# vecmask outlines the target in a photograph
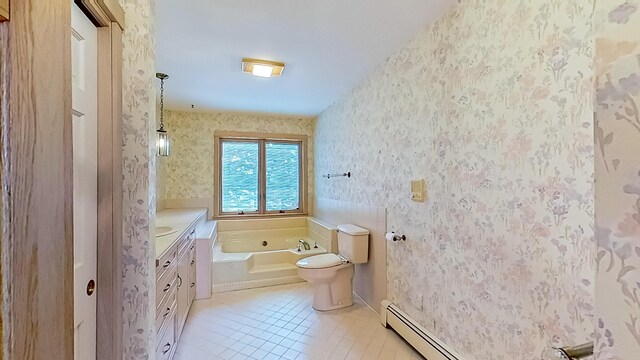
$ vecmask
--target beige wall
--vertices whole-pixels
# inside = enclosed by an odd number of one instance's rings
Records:
[[[170,134],[172,141],[172,153],[170,157],[161,160],[159,173],[163,179],[158,187],[158,196],[168,207],[196,205],[212,208],[213,204],[214,174],[214,134],[215,130],[250,132],[295,134],[308,136],[308,174],[309,178],[308,193],[313,194],[314,184],[313,174],[314,164],[313,158],[314,144],[313,136],[315,119],[303,118],[293,118],[262,115],[227,113],[209,113],[166,111],[165,116],[165,127]],[[308,200],[312,200],[311,194]]]
[[[596,216],[598,251],[598,271],[596,280],[597,318],[597,337],[596,352],[599,359],[614,359],[618,360],[637,359],[640,355],[640,247],[640,113],[638,109],[640,105],[640,0],[603,1],[598,1],[596,20],[597,58],[596,155]]]
[[[461,0],[450,13],[426,29],[355,88],[320,115],[316,125],[316,197],[387,208],[387,228],[406,233],[407,241],[387,244],[388,297],[429,330],[471,360],[535,359],[549,345],[571,345],[590,340],[593,332],[595,257],[593,199],[593,70],[592,1],[545,1]],[[410,180],[426,178],[430,199],[423,204],[410,201]],[[323,181],[322,173],[351,170],[353,177],[347,180]]]

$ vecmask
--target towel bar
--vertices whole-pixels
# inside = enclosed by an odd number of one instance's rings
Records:
[[[556,348],[552,348],[544,351],[542,355],[542,360],[577,360],[584,359],[588,357],[593,355],[594,349],[594,343],[592,342],[581,344],[581,345],[570,347]]]
[[[351,172],[346,172],[348,173],[343,173],[331,174],[323,175],[323,178],[325,178],[329,179],[333,177],[346,177],[350,178],[351,176]]]

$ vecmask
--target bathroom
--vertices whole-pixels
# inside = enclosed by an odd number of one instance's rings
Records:
[[[186,9],[176,12],[170,4],[156,4],[157,49],[156,69],[171,75],[164,83],[163,125],[171,140],[171,156],[156,156],[157,226],[163,222],[163,213],[179,208],[202,208],[216,225],[211,252],[211,297],[194,302],[174,358],[198,358],[210,354],[220,358],[349,359],[477,359],[538,358],[545,350],[593,342],[596,274],[594,165],[600,154],[594,149],[593,93],[593,45],[589,40],[593,6],[575,3],[566,8],[557,3],[541,24],[532,14],[545,12],[543,4],[501,5],[474,1],[452,5],[434,2],[420,5],[430,15],[411,17],[401,11],[386,9],[385,25],[404,18],[406,29],[366,26],[354,15],[359,6],[344,10],[344,17],[309,29],[300,3],[274,13],[262,8],[246,15],[254,20],[232,28],[234,6],[206,21]],[[235,301],[242,303],[229,318],[241,322],[244,310],[264,321],[271,321],[258,304],[286,295],[300,297],[307,296],[299,319],[292,313],[294,323],[252,324],[235,339],[212,319]],[[345,259],[339,246],[340,226],[356,226],[367,233],[366,260]],[[446,355],[415,342],[398,327],[380,325],[391,303]],[[282,74],[265,79],[243,70],[255,59],[282,62]],[[341,268],[341,261],[351,260],[353,272],[331,270],[332,278],[318,285],[319,269],[310,275],[304,259],[327,260],[317,268]],[[221,37],[190,55],[180,56],[199,46],[198,29],[164,24],[194,21]],[[352,55],[360,70],[341,64],[345,59],[325,59],[318,49]],[[270,27],[275,17],[288,26],[300,26],[301,35],[286,34]],[[362,336],[362,327],[349,328],[355,312],[375,331]],[[298,85],[318,85],[313,101]],[[337,294],[346,282],[354,294],[341,299]],[[528,40],[517,44],[505,40],[510,32]],[[238,172],[225,164],[244,156]],[[313,7],[314,17],[330,9],[331,5]],[[270,40],[248,36],[262,28]],[[351,35],[348,21],[358,22],[362,28]],[[313,51],[300,39],[306,37],[317,45]],[[491,20],[493,36],[482,37]],[[299,328],[295,321],[321,326]],[[377,10],[366,10],[369,17],[382,16]],[[358,52],[350,35],[362,42]],[[388,39],[380,40],[380,30],[388,31]],[[270,182],[281,171],[290,175]],[[211,10],[199,3],[200,15]],[[339,83],[334,88],[320,77]],[[263,331],[273,339],[255,337]],[[205,345],[194,341],[208,335]],[[322,253],[343,256],[325,259]],[[523,24],[512,28],[519,15]],[[616,157],[607,153],[604,163]],[[210,332],[201,331],[210,322]],[[330,35],[340,33],[344,41]],[[330,352],[319,350],[330,344]]]
[[[312,1],[144,0],[0,0],[0,72],[2,136],[2,355],[7,359],[145,360],[244,359],[615,360],[640,360],[640,110],[640,0],[486,0]]]

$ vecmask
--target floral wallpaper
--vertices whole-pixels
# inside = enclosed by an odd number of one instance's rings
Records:
[[[387,207],[389,229],[406,233],[407,241],[387,245],[388,296],[422,325],[468,359],[488,360],[537,359],[547,346],[573,345],[592,340],[594,331],[595,244],[594,227],[594,40],[592,33],[593,2],[576,0],[460,0],[448,14],[427,28],[351,91],[319,116],[315,129],[316,197]],[[410,180],[425,178],[429,197],[424,204],[410,201]],[[320,175],[340,171],[352,171],[352,179],[325,180]],[[631,184],[626,191],[638,191]]]
[[[640,0],[620,1],[602,1],[597,2],[596,54],[597,80],[596,117],[596,195],[597,257],[598,261],[596,287],[597,338],[596,351],[599,359],[627,360],[640,358],[640,110]]]
[[[156,170],[156,192],[158,207],[166,205],[164,202],[166,199],[165,197],[167,192],[166,190],[167,168],[167,164],[168,159],[163,157],[156,157],[156,163],[157,167]]]
[[[169,158],[163,159],[162,166],[167,167],[159,171],[164,173],[163,186],[166,192],[159,196],[165,199],[209,199],[213,202],[214,180],[214,134],[215,130],[228,131],[296,134],[308,136],[308,148],[309,194],[313,194],[314,185],[313,176],[313,145],[314,119],[277,117],[273,116],[229,113],[212,113],[165,111],[165,128],[169,131],[172,141],[172,153]]]
[[[153,230],[155,226],[155,155],[152,142],[155,122],[155,47],[153,21],[153,0],[119,0],[125,12],[125,27],[123,37],[123,195],[123,286],[124,306],[123,352],[122,360],[155,359],[155,246]]]
[[[167,162],[170,159],[166,157],[156,157],[156,198],[158,211],[163,210],[166,205],[165,200],[166,192],[167,166]],[[159,104],[156,104],[156,123],[155,127],[157,130],[160,126],[160,108]]]

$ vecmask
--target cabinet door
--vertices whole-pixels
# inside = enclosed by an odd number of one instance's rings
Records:
[[[189,302],[188,303],[190,285],[189,281],[190,261],[188,252],[185,252],[179,255],[178,266],[178,279],[177,302],[177,315],[176,313],[177,328],[176,326],[177,334],[176,338],[178,338],[182,331],[186,318],[188,312]]]
[[[196,287],[196,258],[195,245],[195,241],[194,241],[189,251],[190,264],[189,275],[189,291],[188,304],[191,305],[195,297]]]

